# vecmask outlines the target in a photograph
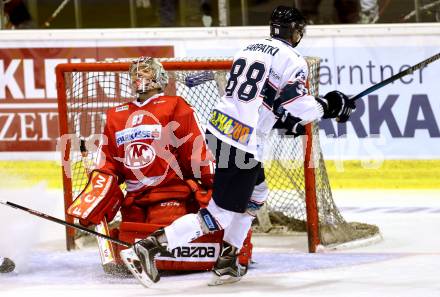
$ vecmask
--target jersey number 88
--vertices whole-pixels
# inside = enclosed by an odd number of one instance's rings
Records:
[[[240,58],[236,60],[233,64],[230,72],[230,76],[228,82],[225,92],[226,96],[230,97],[233,96],[234,91],[238,88],[237,93],[237,99],[245,101],[249,101],[254,99],[259,90],[258,84],[262,79],[265,72],[265,65],[261,62],[256,61],[251,64],[244,75],[246,79],[238,85],[239,80],[247,66],[245,59]]]

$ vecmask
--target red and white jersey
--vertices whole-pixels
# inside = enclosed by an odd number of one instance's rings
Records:
[[[223,141],[244,151],[254,154],[256,159],[260,161],[264,142],[277,120],[273,111],[281,106],[291,114],[302,119],[304,124],[322,117],[323,113],[322,109],[313,97],[309,95],[306,86],[306,81],[309,73],[306,61],[290,44],[281,40],[268,38],[250,44],[235,54],[224,95],[212,112],[207,128],[210,132]]]
[[[110,172],[118,176],[120,182],[125,181],[128,192],[142,191],[150,187],[178,185],[184,183],[183,179],[192,178],[198,178],[208,183],[212,179],[213,169],[213,158],[206,144],[204,135],[200,128],[193,109],[183,98],[176,96],[165,96],[159,93],[142,103],[135,101],[111,108],[107,112],[107,118],[97,167],[104,171]]]

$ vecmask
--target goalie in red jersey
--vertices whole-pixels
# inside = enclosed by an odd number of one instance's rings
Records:
[[[135,101],[111,108],[107,112],[107,118],[96,169],[91,172],[87,186],[68,209],[68,214],[78,218],[83,225],[97,225],[113,219],[119,210],[123,219],[118,229],[111,230],[110,234],[118,239],[132,243],[171,223],[176,219],[188,213],[195,213],[202,207],[206,207],[210,199],[213,180],[214,159],[206,144],[204,136],[192,107],[181,97],[163,95],[168,82],[168,76],[163,67],[155,58],[141,58],[132,63],[129,71],[132,84],[137,97]],[[157,260],[157,267],[161,270],[208,270],[212,268],[219,254],[224,231],[217,231],[203,236],[187,245],[163,252]],[[249,238],[243,249],[241,260],[245,265],[249,262],[252,247]],[[113,246],[108,250],[115,250],[114,268],[124,267],[118,253],[125,247]],[[120,186],[124,182],[126,186],[126,195],[121,191]]]

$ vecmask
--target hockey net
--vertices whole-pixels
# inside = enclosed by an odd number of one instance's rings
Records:
[[[264,163],[266,176],[270,191],[268,199],[254,227],[257,232],[307,232],[309,252],[314,252],[320,247],[333,247],[355,241],[359,242],[373,240],[381,234],[376,226],[353,222],[346,222],[334,202],[319,142],[318,125],[309,124],[306,137],[288,137],[273,133],[267,143]],[[57,81],[60,128],[61,135],[68,136],[62,147],[64,197],[66,209],[87,183],[87,170],[94,165],[97,154],[99,136],[103,131],[106,118],[105,112],[110,107],[134,100],[128,74],[129,60],[113,62],[62,64],[57,67]],[[207,122],[210,112],[220,98],[226,83],[226,75],[232,64],[232,60],[196,59],[191,60],[161,59],[171,79],[165,94],[181,96],[194,107],[202,124]],[[310,71],[308,86],[312,95],[318,95],[319,58],[307,58]],[[75,231],[69,227],[66,231],[67,239],[67,250],[75,247]],[[73,218],[66,214],[66,220],[73,223]]]

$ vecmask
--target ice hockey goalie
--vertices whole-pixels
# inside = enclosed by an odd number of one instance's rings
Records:
[[[191,106],[180,96],[165,96],[164,91],[168,81],[168,76],[161,64],[154,58],[141,58],[131,64],[130,77],[137,100],[107,110],[107,118],[96,168],[90,173],[88,185],[68,209],[68,214],[78,218],[83,225],[96,225],[105,220],[110,222],[119,210],[123,219],[118,228],[110,230],[111,236],[132,243],[169,224],[186,213],[195,212],[201,207],[206,206],[211,197],[211,191],[213,180],[213,158],[205,142],[204,135]],[[187,245],[173,249],[169,254],[160,256],[157,260],[157,267],[161,270],[208,270],[212,268],[219,253],[223,235],[221,230],[203,236]],[[241,253],[240,261],[247,265],[250,260],[252,248],[249,234]],[[124,267],[118,253],[125,247],[112,245],[116,255],[115,264]],[[121,191],[120,186],[125,183],[126,195]]]

